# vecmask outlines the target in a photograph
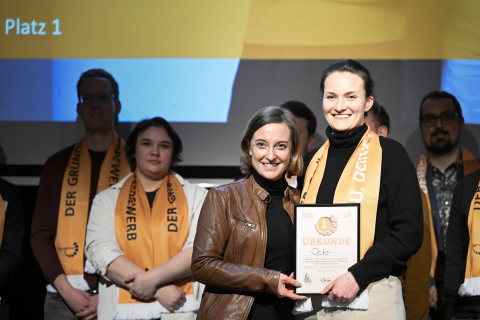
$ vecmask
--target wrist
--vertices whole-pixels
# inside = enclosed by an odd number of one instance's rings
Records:
[[[62,296],[68,293],[73,288],[69,282],[65,274],[61,274],[54,280],[53,284],[56,289]]]
[[[348,273],[353,280],[354,280],[355,284],[357,284],[357,286],[359,286],[357,281],[356,280],[355,276],[349,271]]]
[[[155,268],[146,272],[149,280],[149,282],[153,283],[154,286],[158,289],[161,287],[159,286],[165,285],[164,280],[163,274],[160,265],[160,267]]]
[[[353,274],[349,271],[348,273],[353,279],[353,280],[357,281],[356,280]]]

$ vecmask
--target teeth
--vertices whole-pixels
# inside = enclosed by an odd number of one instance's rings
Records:
[[[265,166],[270,167],[274,167],[278,165],[276,164],[262,164]]]
[[[350,116],[348,115],[334,115],[334,117],[339,118],[347,118]]]

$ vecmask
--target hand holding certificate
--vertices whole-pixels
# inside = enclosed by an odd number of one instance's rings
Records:
[[[331,205],[295,205],[296,246],[296,278],[302,282],[302,287],[296,289],[296,294],[319,294],[328,286],[327,290],[336,284],[328,285],[333,281],[349,282],[341,275],[353,277],[347,273],[349,267],[358,262],[359,258],[359,218],[360,208],[359,204],[335,204]]]
[[[360,289],[355,279],[351,273],[348,272],[343,274],[337,278],[325,287],[321,294],[328,294],[327,301],[345,302],[350,302],[356,295]]]

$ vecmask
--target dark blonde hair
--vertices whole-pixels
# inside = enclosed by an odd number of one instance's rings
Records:
[[[252,157],[250,154],[250,143],[255,132],[267,124],[280,123],[286,124],[290,132],[291,148],[290,158],[287,168],[287,176],[300,175],[303,173],[303,160],[301,152],[299,137],[298,131],[292,113],[286,109],[278,107],[266,107],[256,112],[250,120],[245,130],[241,143],[242,154],[241,163],[241,170],[243,174],[250,174],[253,172]]]

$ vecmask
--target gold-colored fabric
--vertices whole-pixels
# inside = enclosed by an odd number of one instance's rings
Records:
[[[415,165],[418,181],[421,189],[426,196],[429,213],[430,232],[431,250],[431,254],[432,258],[430,272],[430,277],[435,277],[435,273],[438,262],[438,249],[436,241],[433,220],[431,212],[432,212],[430,200],[428,192],[426,177],[428,163],[427,160],[426,153],[417,160]],[[469,151],[462,147],[462,155],[464,171],[464,175],[467,175],[472,172],[480,168],[480,164],[478,161]]]
[[[407,273],[399,278],[402,283],[402,293],[405,305],[406,319],[409,320],[427,320],[429,313],[429,293],[430,281],[429,277],[431,260],[430,215],[426,195],[422,192],[423,217],[424,233],[422,245],[418,252],[407,261]]]
[[[253,44],[246,43],[243,47],[241,59],[265,59],[266,56],[270,59],[318,59],[319,56],[323,59],[333,59],[338,60],[351,58],[352,52],[355,52],[355,59],[383,59],[389,56],[395,56],[401,49],[402,43],[399,41],[390,41],[386,42],[370,44],[340,45],[275,45]]]
[[[371,131],[370,126],[362,138],[347,164],[341,176],[336,189],[333,203],[361,203],[360,226],[360,259],[362,259],[369,248],[373,245],[380,184],[382,157],[382,149],[380,144],[378,135]],[[323,177],[328,156],[329,140],[318,151],[313,158],[306,172],[305,180],[305,184],[302,194],[301,203],[312,204],[316,203],[317,196]]]
[[[467,260],[465,274],[465,279],[476,278],[480,278],[480,180],[470,206],[468,221],[469,238],[469,242],[467,254]]]
[[[144,270],[150,270],[167,262],[182,250],[188,236],[190,227],[187,200],[181,184],[173,174],[169,173],[165,177],[157,192],[151,209],[144,189],[136,174],[133,175],[126,180],[120,192],[115,211],[115,231],[118,243],[126,258]],[[119,303],[122,304],[152,302],[138,299],[130,295],[128,290],[120,288]],[[188,277],[173,282],[189,295],[193,294],[192,278]]]
[[[462,154],[464,170],[464,175],[467,175],[479,169],[480,169],[480,164],[475,156],[469,152],[469,151],[462,147]]]
[[[70,158],[64,175],[61,194],[55,243],[57,254],[64,270],[67,275],[80,275],[84,273],[84,251],[86,228],[89,212],[90,183],[91,175],[91,161],[86,138],[84,138],[76,144]],[[125,143],[116,135],[112,140],[102,165],[98,181],[97,194],[119,181],[131,171],[129,164],[127,162],[124,151]]]

